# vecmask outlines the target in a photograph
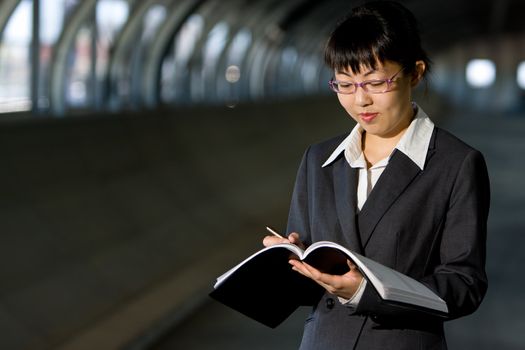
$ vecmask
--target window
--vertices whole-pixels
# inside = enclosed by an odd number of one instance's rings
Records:
[[[149,41],[153,40],[156,34],[158,29],[163,22],[166,18],[168,11],[165,6],[159,5],[152,5],[148,10],[143,20],[144,29],[143,30],[143,36],[142,34],[144,40]]]
[[[31,110],[31,66],[30,49],[32,33],[32,1],[24,0],[19,3],[6,26],[1,39],[0,46],[0,112],[10,112]]]
[[[50,92],[49,87],[53,53],[57,41],[63,28],[66,10],[66,0],[59,0],[49,1],[40,1],[40,20],[39,25],[40,29],[39,56],[39,68],[38,72],[39,76],[38,82],[37,97],[38,104],[37,109],[40,111],[47,111],[50,106]]]
[[[92,39],[92,28],[86,25],[80,29],[77,35],[73,52],[71,54],[72,64],[68,68],[68,84],[66,94],[68,105],[72,107],[84,107],[88,105],[90,96],[90,86],[92,75],[91,76],[92,60]]]
[[[97,32],[97,79],[103,79],[106,73],[110,55],[111,48],[119,32],[128,18],[129,9],[127,1],[123,0],[98,0],[96,10]]]
[[[161,98],[164,103],[183,102],[189,102],[190,100],[188,83],[189,81],[188,65],[195,50],[198,42],[203,34],[205,26],[204,18],[197,14],[192,14],[186,21],[175,37],[172,45],[167,56],[163,60],[161,68]]]

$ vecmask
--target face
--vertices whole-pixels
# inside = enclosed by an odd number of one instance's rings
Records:
[[[402,71],[395,77],[389,92],[374,94],[365,91],[359,86],[354,94],[338,94],[339,101],[348,114],[369,134],[384,138],[392,138],[400,135],[409,125],[413,116],[411,101],[411,91],[421,78],[420,69],[424,69],[424,62],[422,68],[418,61],[416,65],[416,73],[412,74]],[[383,79],[389,79],[402,69],[402,65],[387,60],[384,64],[378,63],[377,68],[362,67],[360,72],[353,74],[351,70],[335,71],[335,80],[346,82],[357,83],[370,80]]]

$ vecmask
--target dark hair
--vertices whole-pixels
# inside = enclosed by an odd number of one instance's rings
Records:
[[[359,72],[363,66],[375,69],[378,62],[393,61],[402,65],[406,72],[413,72],[417,60],[424,60],[428,72],[430,68],[431,62],[421,45],[421,41],[419,33],[417,20],[411,12],[402,5],[393,1],[375,1],[364,4],[353,9],[337,26],[330,36],[325,49],[325,62],[332,69],[342,71],[350,68],[353,73]]]

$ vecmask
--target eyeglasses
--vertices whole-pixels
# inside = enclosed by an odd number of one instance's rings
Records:
[[[332,90],[337,93],[342,94],[352,94],[356,93],[358,87],[360,87],[366,92],[374,94],[379,94],[391,91],[391,87],[393,82],[396,77],[404,68],[401,68],[398,72],[394,74],[391,78],[387,79],[369,80],[358,83],[354,83],[334,80],[333,78],[329,81],[329,85]]]

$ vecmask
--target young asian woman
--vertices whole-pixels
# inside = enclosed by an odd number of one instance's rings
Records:
[[[262,242],[267,246],[285,241],[304,246],[320,240],[334,241],[413,278],[423,283],[446,301],[449,311],[445,319],[431,316],[419,310],[384,303],[354,265],[348,260],[349,271],[343,275],[328,275],[299,260],[290,260],[293,269],[321,285],[326,291],[322,297],[314,302],[312,311],[305,324],[301,346],[301,350],[326,349],[446,349],[443,321],[468,315],[478,309],[487,289],[485,265],[487,222],[490,198],[489,180],[485,162],[481,153],[433,123],[429,117],[412,99],[412,91],[424,78],[432,65],[421,44],[417,22],[412,13],[401,4],[391,1],[377,1],[356,7],[332,32],[325,49],[325,60],[335,74],[329,85],[336,92],[340,104],[357,124],[351,132],[311,146],[306,150],[298,171],[290,208],[286,239],[268,235]]]

